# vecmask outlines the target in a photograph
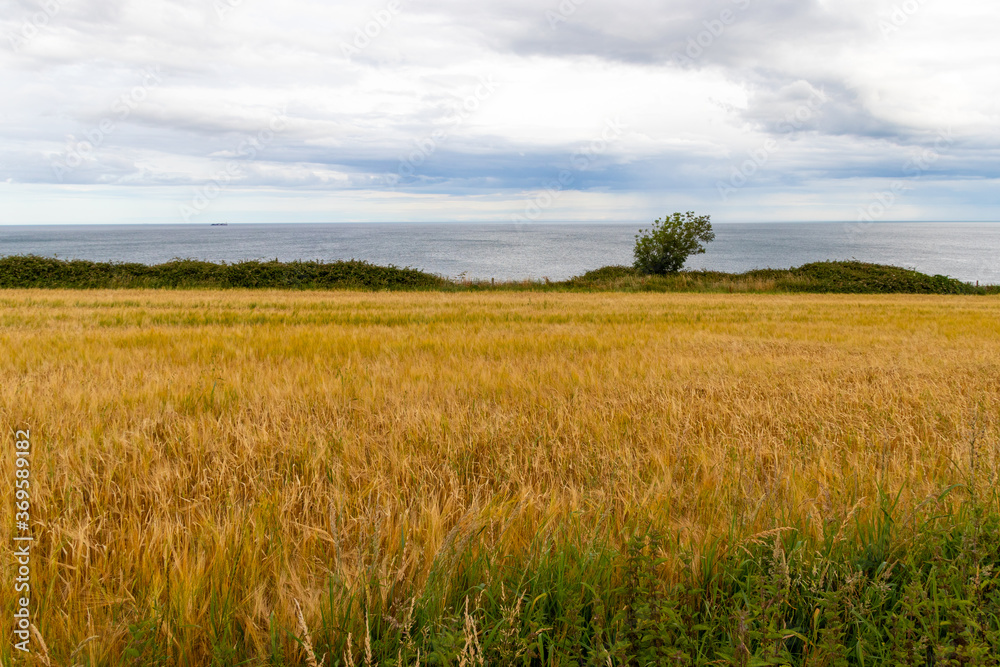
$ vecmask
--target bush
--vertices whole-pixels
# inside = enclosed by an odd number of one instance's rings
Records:
[[[244,261],[230,264],[180,259],[152,266],[134,263],[95,262],[83,260],[65,260],[28,255],[0,257],[0,288],[182,288],[224,289],[229,288],[404,290],[421,289],[440,289],[449,285],[446,279],[411,268],[385,267],[355,260],[330,262],[310,261],[277,262]]]
[[[679,272],[690,254],[703,254],[705,250],[703,244],[715,239],[709,215],[697,216],[691,211],[684,214],[677,212],[653,223],[651,229],[641,231],[636,236],[634,268],[646,274],[662,275]]]
[[[634,277],[640,274],[634,267],[613,265],[589,271],[574,279],[581,282],[603,281]]]

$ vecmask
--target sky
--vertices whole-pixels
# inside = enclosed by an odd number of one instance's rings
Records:
[[[348,2],[233,0],[0,0],[0,224],[431,221],[647,221],[671,212],[694,210],[718,222],[785,221],[999,220],[1000,82],[995,0],[380,0]]]

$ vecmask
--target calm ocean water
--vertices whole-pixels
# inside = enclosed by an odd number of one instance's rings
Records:
[[[634,235],[642,224],[526,224],[501,223],[231,224],[222,228],[206,225],[0,226],[0,255],[32,254],[72,259],[158,263],[178,257],[231,262],[248,259],[311,260],[359,259],[381,264],[413,267],[450,277],[513,279],[564,279],[608,264],[630,264]],[[1000,284],[1000,223],[923,223],[879,223],[860,226],[850,223],[715,224],[716,241],[708,245],[706,254],[690,258],[687,267],[741,272],[755,268],[784,268],[827,259],[852,259],[895,265],[987,284]]]

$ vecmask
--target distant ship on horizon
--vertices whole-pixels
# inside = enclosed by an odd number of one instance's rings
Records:
[[[226,222],[222,223],[211,223],[211,226],[228,226],[228,223]]]

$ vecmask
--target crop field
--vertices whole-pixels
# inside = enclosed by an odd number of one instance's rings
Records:
[[[0,542],[2,664],[100,665],[693,664],[995,664],[1000,627],[1000,533],[995,486],[1000,457],[1000,300],[992,296],[951,296],[555,293],[4,290],[0,292],[0,480],[13,489],[15,430],[31,433],[32,653],[25,656],[11,647],[15,562],[10,539]],[[0,494],[0,526],[15,526],[13,490]]]

